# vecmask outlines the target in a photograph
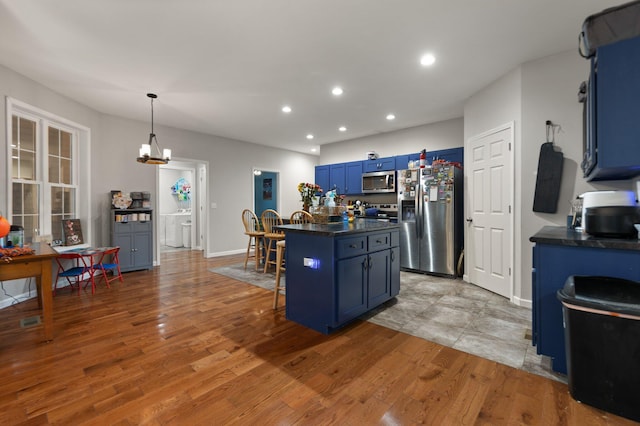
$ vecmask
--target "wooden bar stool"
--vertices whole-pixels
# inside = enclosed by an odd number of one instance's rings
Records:
[[[286,241],[283,240],[276,243],[276,273],[274,291],[274,298],[273,309],[277,309],[279,295],[281,291],[286,291],[284,287],[280,285],[281,272],[286,271],[285,262]],[[290,224],[305,223],[313,223],[313,216],[309,213],[303,210],[299,210],[292,213],[290,220]]]
[[[274,258],[276,254],[276,242],[284,240],[285,236],[283,232],[278,232],[273,228],[278,225],[282,225],[283,221],[279,213],[272,209],[267,209],[261,214],[262,223],[264,230],[264,238],[267,240],[265,252],[264,267],[264,272],[266,273],[270,265],[276,266],[276,261],[272,257],[272,254]]]
[[[248,260],[250,257],[250,251],[252,247],[254,248],[255,266],[256,272],[259,268],[259,265],[262,259],[260,245],[262,243],[265,232],[260,230],[260,224],[258,218],[252,210],[248,209],[244,209],[242,213],[242,219],[245,229],[245,233],[249,238],[244,264],[245,271],[246,269]]]

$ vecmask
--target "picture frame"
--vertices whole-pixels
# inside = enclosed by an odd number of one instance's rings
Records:
[[[80,244],[84,244],[81,224],[80,219],[65,219],[61,221],[62,225],[63,232],[64,246],[71,246]]]

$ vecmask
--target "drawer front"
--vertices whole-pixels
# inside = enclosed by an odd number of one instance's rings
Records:
[[[114,222],[114,232],[119,234],[123,233],[144,232],[151,232],[152,228],[152,221],[142,222],[135,221],[133,222]]]
[[[383,249],[391,247],[391,233],[382,233],[378,234],[368,235],[368,248],[369,252]]]
[[[336,248],[337,258],[346,258],[364,254],[367,252],[367,242],[366,237],[362,236],[363,237],[355,237],[338,239],[336,242],[337,247]]]

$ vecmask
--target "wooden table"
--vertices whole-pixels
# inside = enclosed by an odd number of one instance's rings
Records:
[[[35,243],[30,246],[35,250],[35,254],[31,255],[25,255],[13,257],[8,261],[4,258],[0,258],[0,281],[11,280],[23,278],[35,277],[38,296],[38,305],[42,309],[44,333],[45,341],[53,340],[53,317],[52,284],[52,259],[60,255],[48,245],[43,243]]]

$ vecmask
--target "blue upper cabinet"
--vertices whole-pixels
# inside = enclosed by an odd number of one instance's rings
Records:
[[[323,191],[323,193],[327,191],[329,186],[330,178],[330,169],[329,165],[324,165],[320,166],[315,166],[315,184],[319,185]]]
[[[362,160],[363,168],[363,172],[387,171],[392,170],[396,170],[396,162],[395,157],[386,157],[373,160]]]
[[[594,100],[587,97],[587,103],[595,109],[591,120],[587,120],[587,126],[585,130],[592,138],[595,134],[595,140],[590,141],[595,164],[585,177],[589,180],[611,180],[628,179],[640,174],[640,90],[640,36],[597,48],[596,59],[592,66],[590,84],[595,90],[589,93],[596,96]]]
[[[329,186],[325,189],[325,193],[330,190],[335,189],[338,194],[345,194],[346,182],[346,168],[345,163],[339,163],[330,165],[329,182]]]
[[[464,149],[461,147],[457,148],[454,148],[427,152],[426,157],[427,164],[431,164],[435,160],[444,160],[450,162],[455,162],[463,164]]]
[[[395,156],[395,169],[398,170],[404,170],[409,168],[409,161],[419,161],[419,153],[412,153],[414,154],[409,154],[399,155]]]
[[[362,161],[356,161],[350,162],[345,164],[346,170],[346,187],[345,194],[351,195],[362,194],[362,173],[363,168],[362,165]]]
[[[459,148],[443,149],[444,150],[427,151],[426,156],[426,164],[429,165],[435,160],[444,160],[450,162],[455,162],[463,164],[463,159],[464,151],[463,147],[457,147]],[[400,170],[409,169],[408,165],[409,161],[414,161],[418,162],[419,160],[420,153],[418,152],[413,154],[397,155],[395,158],[395,169]]]
[[[338,194],[342,194],[353,195],[362,193],[362,161],[354,161],[354,162],[330,164],[330,165],[315,166],[315,183],[319,185],[323,189],[323,194],[332,189],[337,189]]]

